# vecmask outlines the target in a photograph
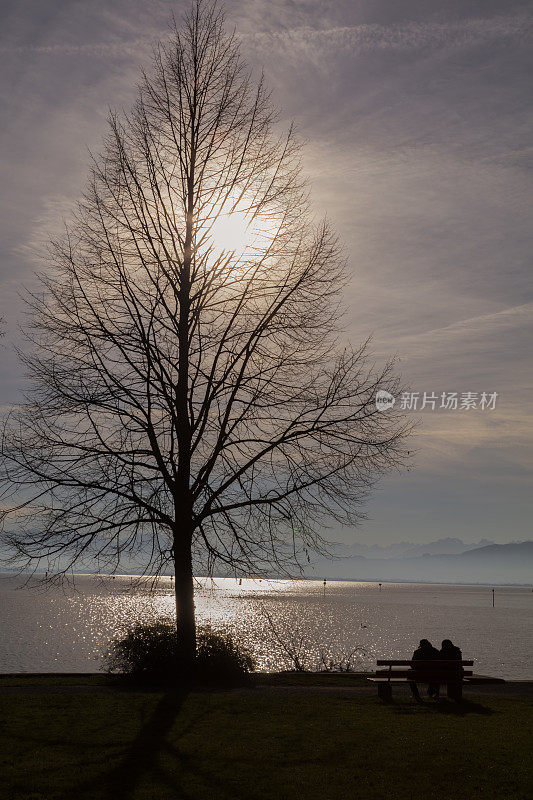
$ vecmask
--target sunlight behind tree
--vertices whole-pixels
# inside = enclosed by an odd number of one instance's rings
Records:
[[[354,525],[361,516],[361,504],[376,480],[403,462],[406,425],[396,408],[379,413],[374,399],[378,388],[397,395],[399,387],[390,362],[378,369],[368,357],[367,346],[339,346],[339,299],[346,281],[344,257],[329,224],[313,222],[292,128],[282,133],[262,80],[255,86],[217,7],[198,2],[155,55],[152,72],[143,74],[138,99],[128,115],[111,114],[103,153],[94,159],[86,191],[64,237],[52,243],[50,261],[42,277],[43,291],[30,299],[29,347],[23,361],[33,382],[26,401],[9,419],[3,431],[0,479],[20,523],[4,536],[17,561],[63,572],[97,563],[99,569],[116,570],[125,558],[138,561],[146,572],[174,572],[178,643],[185,674],[193,673],[195,648],[194,573],[228,569],[252,576],[266,572],[290,573],[313,550],[325,549],[324,531],[332,521]]]

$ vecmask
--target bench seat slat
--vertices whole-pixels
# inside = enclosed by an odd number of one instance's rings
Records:
[[[389,679],[382,677],[368,677],[367,680],[371,682],[378,683],[408,683],[413,681],[403,677],[398,678],[394,678]],[[463,683],[462,679],[458,677],[449,679],[448,677],[445,681],[439,681],[442,683]],[[424,683],[428,681],[419,680],[414,682]],[[467,678],[465,682],[468,682],[468,678]],[[437,683],[438,681],[430,681]]]

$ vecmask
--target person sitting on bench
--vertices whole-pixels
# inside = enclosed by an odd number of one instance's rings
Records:
[[[459,676],[463,676],[464,671],[461,664],[453,663],[462,661],[462,653],[460,649],[452,643],[450,639],[444,639],[442,643],[440,652],[437,657],[442,660],[450,662],[445,671],[455,678]],[[457,683],[447,684],[447,691],[448,697],[457,699]]]
[[[423,639],[420,641],[419,648],[413,653],[412,660],[415,661],[430,661],[438,659],[440,658],[439,652],[427,639]],[[428,684],[428,695],[438,698],[439,690],[439,684]],[[414,698],[419,702],[421,702],[420,696],[416,682],[414,680],[409,684]],[[416,669],[415,667],[411,667],[411,669]]]

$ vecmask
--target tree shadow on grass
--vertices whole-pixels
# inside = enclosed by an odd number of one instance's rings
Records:
[[[79,784],[70,791],[69,800],[74,796],[88,798],[92,797],[116,799],[122,797],[130,799],[134,797],[138,786],[147,774],[156,779],[161,787],[171,791],[176,800],[192,800],[188,794],[168,776],[158,763],[159,756],[167,748],[167,738],[173,725],[178,716],[187,697],[187,692],[169,692],[161,696],[153,710],[141,725],[136,737],[127,748],[123,756],[110,771],[92,780]]]
[[[161,697],[146,720],[142,721],[137,735],[110,771],[72,788],[64,800],[75,798],[91,800],[115,800],[122,798],[133,800],[142,784],[150,783],[161,798],[171,797],[175,800],[196,800],[198,794],[186,790],[180,775],[187,775],[188,782],[205,784],[205,796],[230,796],[236,800],[247,800],[230,786],[227,794],[223,794],[219,775],[215,767],[211,770],[199,764],[196,756],[187,754],[179,748],[179,742],[212,712],[210,706],[195,715],[173,733],[172,741],[169,736],[187,697],[187,693],[169,692]]]

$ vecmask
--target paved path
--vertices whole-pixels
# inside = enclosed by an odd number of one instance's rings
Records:
[[[285,693],[290,694],[305,694],[314,693],[348,695],[377,695],[376,687],[371,686],[271,686],[261,685],[252,689],[244,689],[240,691],[258,691],[277,694]],[[523,697],[533,697],[533,681],[511,681],[500,684],[464,685],[463,690],[464,697],[473,696]],[[392,696],[410,695],[410,690],[407,685],[395,685]]]
[[[135,687],[124,685],[102,685],[86,683],[74,683],[51,685],[30,684],[23,679],[16,685],[3,685],[0,677],[0,695],[85,694],[101,694],[148,693],[164,691],[153,687]],[[237,693],[256,693],[281,695],[314,694],[337,696],[376,696],[375,686],[284,686],[258,685],[253,687],[240,688],[232,690]],[[509,681],[502,684],[489,684],[464,686],[464,697],[492,696],[506,698],[533,697],[533,681]],[[409,694],[409,688],[405,686],[395,686],[394,694],[399,697]]]

